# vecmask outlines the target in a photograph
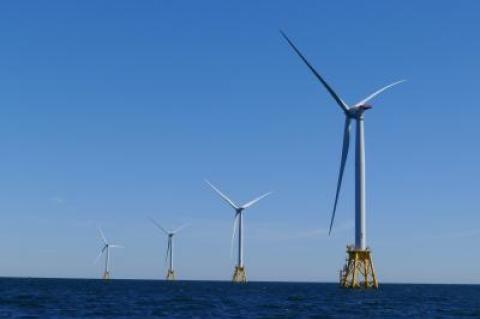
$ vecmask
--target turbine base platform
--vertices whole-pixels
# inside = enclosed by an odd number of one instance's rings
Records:
[[[246,283],[247,281],[247,277],[245,267],[236,266],[235,269],[233,276],[233,282],[236,283]]]
[[[167,273],[166,278],[166,280],[172,281],[176,280],[175,271],[171,270],[170,269]]]
[[[110,273],[108,272],[104,272],[103,277],[101,277],[105,280],[109,280],[110,278]]]
[[[355,249],[353,246],[347,246],[347,256],[346,263],[340,273],[340,285],[344,288],[363,288],[367,289],[371,288],[378,289],[378,281],[372,259],[372,253],[368,248],[364,250]]]

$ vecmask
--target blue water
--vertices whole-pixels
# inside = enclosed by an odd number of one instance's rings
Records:
[[[175,282],[128,280],[113,280],[109,282],[98,280],[29,279],[0,279],[0,318],[419,318],[480,318],[480,286],[456,285],[393,285],[385,284],[377,291],[354,291],[341,289],[336,284],[272,283],[250,283],[246,285],[234,285],[228,282],[197,282],[181,281]]]

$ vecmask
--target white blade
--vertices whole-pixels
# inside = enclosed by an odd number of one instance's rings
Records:
[[[257,202],[268,196],[274,192],[269,192],[267,193],[262,195],[247,203],[242,206],[241,208],[245,209],[251,206]]]
[[[348,106],[338,95],[323,78],[315,69],[303,55],[300,51],[293,43],[283,31],[279,31],[285,39],[297,54],[314,74],[327,90],[344,112],[348,112],[349,108]]]
[[[150,221],[158,228],[166,234],[168,235],[170,233],[152,218],[150,217],[149,216]]]
[[[189,226],[189,224],[185,224],[178,227],[178,228],[173,231],[172,230],[172,234],[175,234],[179,232]]]
[[[108,242],[100,226],[97,226],[97,228],[105,245],[108,243]]]
[[[97,257],[95,258],[94,263],[95,265],[99,260],[100,258],[103,254],[107,246],[104,246],[103,248]]]
[[[343,141],[341,160],[340,168],[338,177],[336,193],[335,198],[334,205],[332,213],[329,231],[329,235],[331,234],[336,212],[339,196],[340,191],[342,184],[343,177],[345,166],[347,159],[349,150],[350,138],[350,125],[351,121],[349,117],[347,116],[345,121]]]
[[[363,105],[384,91],[388,89],[401,83],[407,81],[405,80],[401,80],[396,82],[395,82],[384,87],[380,89],[373,93],[363,100],[357,103],[355,106],[358,106]]]
[[[230,252],[231,258],[233,258],[234,242],[235,236],[239,218],[239,213],[236,213],[234,220],[233,226],[233,230],[232,234],[231,243]]]
[[[207,180],[205,178],[205,182],[221,197],[230,205],[235,209],[238,209],[238,206],[230,199],[218,189]]]

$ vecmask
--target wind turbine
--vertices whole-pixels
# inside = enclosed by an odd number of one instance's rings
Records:
[[[238,227],[238,250],[237,261],[233,277],[233,282],[245,283],[247,279],[246,276],[246,272],[244,264],[243,232],[243,214],[245,210],[264,198],[271,194],[272,192],[266,193],[240,206],[236,204],[229,198],[217,188],[207,180],[204,181],[225,201],[235,210],[235,214],[233,227],[232,240],[232,249],[233,247],[233,242],[235,237],[235,233]]]
[[[173,256],[174,242],[173,240],[176,233],[188,226],[187,224],[183,225],[172,231],[167,230],[158,223],[152,218],[150,218],[151,222],[159,229],[168,236],[168,242],[167,247],[166,256],[165,260],[169,262],[169,267],[167,273],[166,280],[175,280],[176,278],[173,263]]]
[[[345,116],[342,153],[334,203],[330,222],[329,235],[333,226],[346,162],[347,160],[350,142],[350,128],[352,120],[356,122],[355,173],[355,243],[354,247],[349,246],[347,250],[349,257],[345,273],[341,282],[344,287],[356,287],[360,286],[358,279],[359,274],[364,273],[364,287],[378,287],[378,283],[374,269],[370,251],[366,243],[366,192],[365,169],[365,151],[364,120],[365,112],[373,107],[367,103],[379,94],[392,87],[405,81],[403,80],[392,83],[376,91],[354,105],[350,105],[346,104],[309,62],[284,32],[280,31],[282,35],[300,58],[313,73],[326,89],[336,102]],[[369,273],[372,278],[368,279]]]
[[[101,228],[99,226],[98,229],[104,245],[100,252],[95,261],[95,264],[99,260],[101,256],[105,253],[105,266],[103,275],[103,279],[107,280],[110,279],[110,268],[109,270],[110,264],[109,266],[110,260],[110,248],[123,248],[122,246],[114,244],[110,244],[106,238]]]

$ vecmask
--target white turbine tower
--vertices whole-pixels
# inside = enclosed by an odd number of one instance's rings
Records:
[[[236,204],[218,189],[207,180],[205,180],[208,185],[222,198],[235,210],[235,214],[233,227],[232,242],[232,248],[233,246],[233,242],[235,237],[235,233],[238,227],[238,250],[237,261],[233,277],[233,282],[245,283],[247,279],[246,274],[244,263],[243,233],[243,214],[245,210],[272,193],[273,192],[269,192],[264,194],[240,206]]]
[[[366,193],[365,170],[365,150],[364,127],[364,117],[365,111],[370,109],[372,106],[366,103],[384,91],[404,81],[398,81],[381,88],[364,99],[353,105],[347,105],[337,94],[307,60],[288,37],[281,31],[282,35],[297,54],[323,85],[339,106],[343,112],[345,116],[342,153],[335,198],[330,224],[329,235],[331,232],[334,220],[346,162],[348,154],[350,141],[350,127],[353,119],[356,123],[355,186],[355,243],[354,247],[348,246],[347,251],[349,257],[341,276],[341,284],[345,287],[358,287],[362,284],[366,287],[378,287],[378,283],[374,269],[370,251],[366,242]],[[364,282],[360,283],[359,278],[362,274],[364,277]]]
[[[181,230],[188,226],[189,225],[183,225],[172,231],[167,230],[158,223],[152,218],[150,218],[151,222],[159,229],[168,236],[167,250],[166,253],[165,261],[168,261],[169,265],[166,277],[166,280],[174,280],[177,278],[176,277],[173,260],[174,262],[174,256],[173,252],[174,248],[174,236]]]
[[[103,279],[107,280],[110,279],[110,248],[123,248],[122,246],[114,244],[110,244],[106,238],[101,228],[99,226],[98,229],[104,245],[96,259],[95,264],[105,252],[105,264],[104,268]]]

